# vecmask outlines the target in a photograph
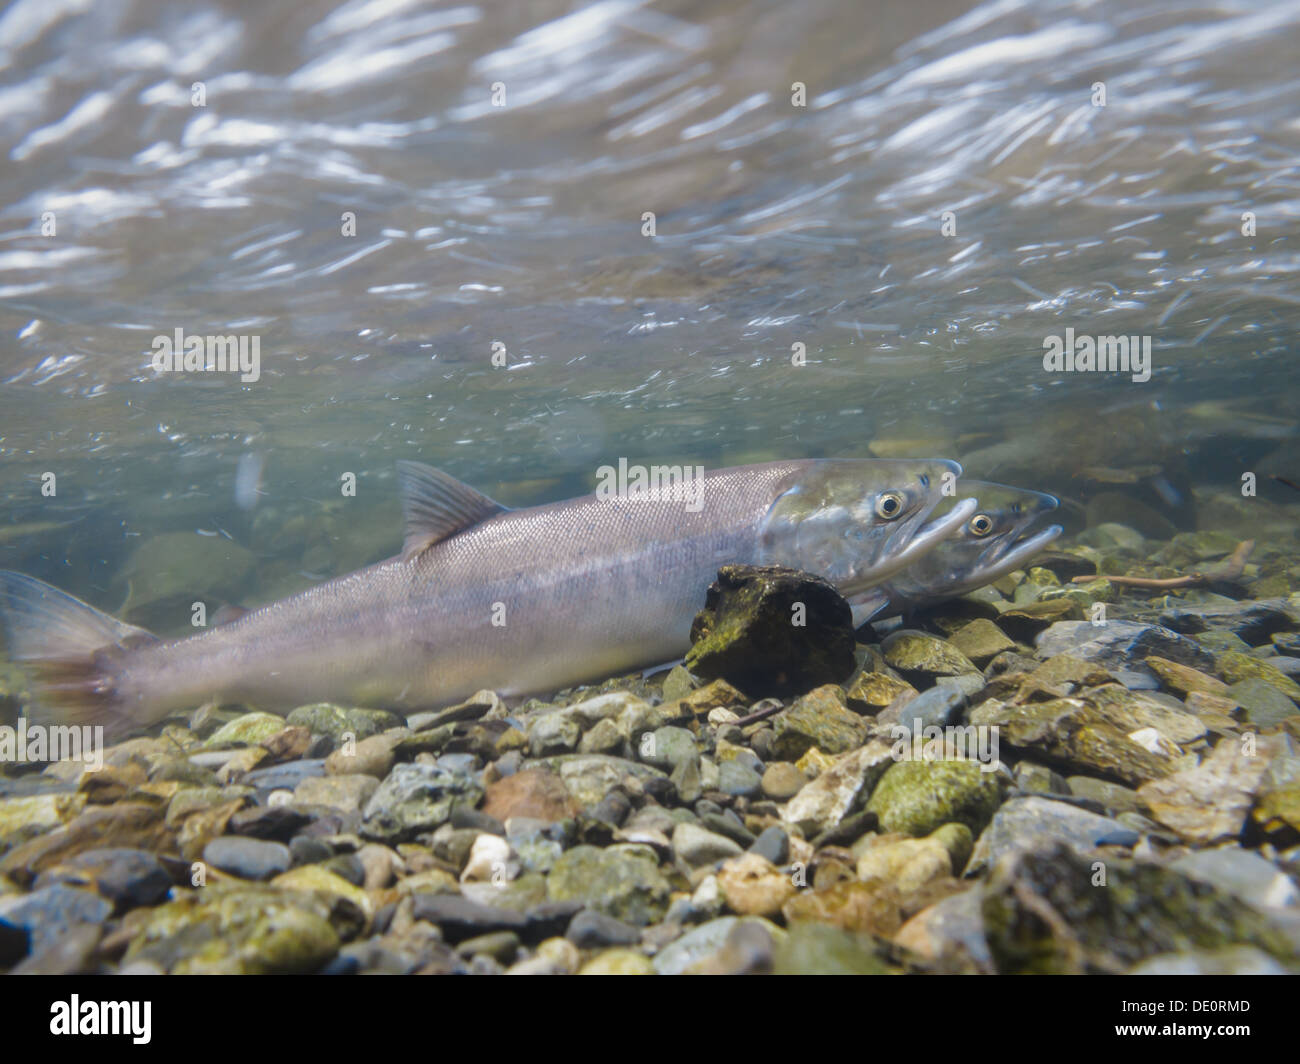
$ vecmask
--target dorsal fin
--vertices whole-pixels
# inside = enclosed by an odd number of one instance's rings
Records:
[[[508,508],[443,472],[425,464],[407,460],[399,460],[397,466],[405,525],[403,559],[411,560],[436,543],[455,535]]]

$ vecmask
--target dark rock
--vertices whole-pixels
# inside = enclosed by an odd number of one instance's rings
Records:
[[[661,776],[641,780],[646,795],[662,805],[671,804],[676,797],[676,789],[671,780]]]
[[[68,975],[93,973],[95,964],[95,953],[105,931],[99,924],[76,924],[57,940],[39,953],[34,953],[15,967],[10,974],[17,975]]]
[[[1032,563],[1035,567],[1047,569],[1056,575],[1062,584],[1069,584],[1076,576],[1095,575],[1097,571],[1096,563],[1084,556],[1058,551],[1047,551],[1036,555]]]
[[[610,792],[598,803],[590,809],[589,814],[593,819],[601,821],[615,827],[620,826],[626,819],[631,810],[631,800],[621,791],[615,790]]]
[[[750,846],[755,840],[754,834],[748,830],[738,816],[730,810],[719,812],[706,811],[700,815],[701,823],[710,830],[730,839],[743,847]]]
[[[788,834],[778,826],[774,825],[765,829],[750,846],[748,852],[754,853],[765,858],[777,867],[783,866],[789,858],[790,842]]]
[[[813,846],[818,849],[826,846],[849,845],[870,831],[875,830],[878,825],[878,818],[876,812],[864,810],[848,816],[838,823],[828,828],[813,839]]]
[[[244,775],[240,782],[263,791],[280,790],[293,790],[303,779],[311,777],[320,777],[325,775],[324,759],[312,759],[285,763],[268,768],[256,769]]]
[[[357,887],[364,887],[365,881],[365,868],[359,857],[354,853],[346,853],[337,855],[321,863],[322,867]]]
[[[1181,604],[1159,614],[1159,623],[1169,629],[1182,634],[1194,634],[1210,631],[1229,631],[1254,647],[1268,642],[1271,635],[1300,627],[1300,615],[1283,598],[1260,601],[1210,605]]]
[[[961,690],[946,685],[929,688],[903,706],[898,715],[898,725],[903,728],[911,735],[915,733],[918,720],[921,730],[932,726],[943,727],[958,720],[967,704],[967,697]]]
[[[292,862],[290,851],[284,844],[237,836],[222,836],[209,842],[203,852],[203,858],[209,864],[227,873],[243,879],[266,880],[289,869]]]
[[[360,973],[362,966],[361,960],[356,956],[347,952],[340,952],[335,958],[324,966],[317,974],[325,976],[332,975],[355,975]],[[404,970],[396,974],[410,974]]]
[[[449,822],[453,828],[462,829],[468,828],[494,835],[505,837],[506,833],[503,823],[497,818],[483,811],[466,806],[457,806],[453,809]]]
[[[580,949],[591,949],[615,946],[633,945],[641,941],[639,929],[607,915],[585,908],[575,916],[567,929],[566,937]]]
[[[686,665],[693,674],[707,680],[721,678],[754,695],[793,696],[821,685],[845,681],[855,668],[852,610],[833,585],[817,576],[779,567],[724,566],[708,590],[704,609],[694,620]],[[793,623],[800,614],[804,624]]]
[[[459,895],[418,893],[413,895],[412,915],[414,919],[436,924],[441,930],[446,940],[454,944],[477,935],[499,930],[523,931],[528,924],[524,914],[512,910],[483,905]]]
[[[527,925],[524,937],[529,941],[533,942],[564,935],[574,917],[583,910],[583,903],[579,901],[546,901],[530,907],[526,913]]]
[[[30,936],[30,950],[33,955],[39,954],[50,948],[64,935],[77,924],[102,924],[112,914],[112,905],[93,892],[57,884],[25,894],[0,897],[0,919],[13,926],[25,928]]]
[[[157,857],[142,850],[118,848],[86,851],[42,872],[34,884],[38,889],[60,883],[75,887],[90,887],[113,904],[119,913],[138,907],[159,904],[173,886],[172,878]]]
[[[0,967],[6,968],[16,963],[29,952],[30,934],[26,927],[14,923],[0,917]]]
[[[309,835],[299,835],[290,842],[289,847],[294,867],[319,863],[328,860],[333,854],[331,847],[320,839]]]
[[[229,821],[228,830],[233,834],[259,839],[287,842],[311,822],[312,816],[290,805],[258,806],[236,812]]]

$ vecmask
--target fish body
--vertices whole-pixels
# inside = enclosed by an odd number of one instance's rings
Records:
[[[447,475],[416,463],[398,464],[407,526],[403,553],[180,640],[158,640],[26,575],[0,573],[0,609],[8,627],[11,655],[30,664],[46,711],[62,720],[140,724],[213,699],[280,711],[318,700],[410,711],[454,703],[487,686],[509,697],[548,691],[680,657],[689,647],[690,624],[721,564],[783,564],[820,574],[835,583],[852,603],[901,567],[921,558],[963,523],[976,504],[966,499],[935,521],[928,521],[961,468],[948,461],[810,460],[721,469],[703,476],[697,505],[668,491],[646,497],[592,496],[510,511]]]
[[[968,593],[1020,568],[1062,534],[1062,526],[1054,524],[1033,532],[1038,520],[1059,507],[1059,500],[1053,495],[989,482],[962,479],[954,500],[976,499],[979,507],[956,531],[925,556],[878,585],[853,605],[856,624],[909,613],[917,608]]]

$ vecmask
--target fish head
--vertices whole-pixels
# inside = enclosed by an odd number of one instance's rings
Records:
[[[979,505],[973,497],[956,501],[938,520],[929,519],[955,486],[962,467],[947,460],[826,460],[807,461],[780,482],[760,529],[760,555],[764,562],[798,568],[831,580],[849,600],[921,558],[964,524]]]
[[[1059,536],[1063,527],[1054,524],[1035,531],[1034,526],[1043,516],[1057,509],[1060,501],[1050,494],[982,481],[964,480],[959,483],[955,500],[940,505],[938,513],[968,497],[977,500],[977,507],[955,532],[890,584],[896,595],[912,600],[959,595],[983,586],[1024,565]]]

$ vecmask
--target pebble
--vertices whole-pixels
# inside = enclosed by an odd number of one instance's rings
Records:
[[[693,868],[712,864],[723,859],[740,855],[743,851],[741,846],[731,839],[692,824],[683,823],[677,825],[673,832],[671,841],[674,855],[685,864]]]
[[[765,829],[755,840],[750,847],[748,852],[761,856],[776,866],[782,866],[786,864],[790,853],[790,840],[786,831],[779,826],[773,825]]]
[[[58,883],[94,889],[99,895],[112,903],[117,911],[123,912],[142,906],[156,905],[165,899],[172,886],[172,877],[154,854],[138,849],[110,848],[86,851],[43,871],[36,879],[34,887],[38,889]]]
[[[60,884],[56,884],[24,894],[0,896],[0,919],[11,926],[25,929],[30,937],[30,953],[38,956],[51,948],[75,926],[86,924],[98,925],[107,920],[112,912],[112,905],[94,892]]]
[[[584,909],[571,920],[566,933],[566,938],[579,949],[596,949],[605,947],[634,945],[640,941],[639,929],[607,915],[588,909]]]
[[[792,762],[778,761],[767,766],[761,779],[761,788],[764,795],[776,801],[786,801],[795,796],[809,780]]]
[[[462,896],[447,894],[415,894],[413,898],[412,916],[417,920],[424,920],[439,927],[447,941],[456,943],[485,933],[504,930],[520,932],[528,925],[524,914],[507,909],[480,904]]]
[[[1048,797],[1031,796],[1010,799],[998,809],[987,830],[978,839],[967,868],[968,875],[993,863],[1012,850],[1020,849],[1049,850],[1060,842],[1087,853],[1102,844],[1133,845],[1139,841],[1139,834],[1121,822]]]
[[[577,807],[563,781],[558,775],[543,769],[526,769],[498,780],[487,787],[483,811],[503,822],[518,816],[548,822],[560,821],[575,814]]]
[[[337,774],[303,779],[294,790],[294,803],[303,806],[323,806],[345,812],[358,812],[364,808],[380,785],[376,777],[366,774],[341,775]]]
[[[798,890],[790,876],[782,873],[766,857],[753,853],[746,853],[738,857],[725,861],[715,876],[728,908],[741,915],[777,916],[782,907]]]

